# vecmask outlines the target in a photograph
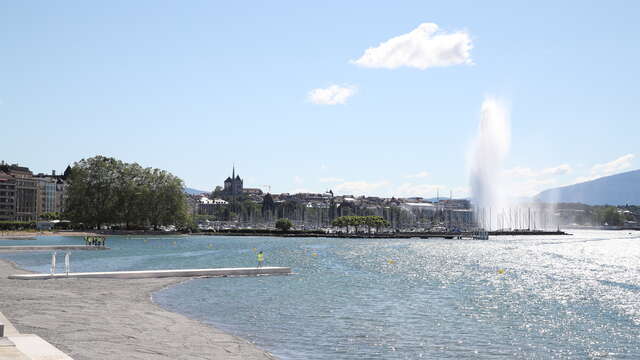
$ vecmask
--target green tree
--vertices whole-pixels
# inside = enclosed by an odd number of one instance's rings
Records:
[[[58,220],[61,218],[61,214],[57,212],[47,212],[40,215],[40,218],[44,220]]]
[[[339,218],[335,218],[332,222],[332,226],[340,228],[347,228],[347,233],[348,231],[348,227],[346,217],[337,217]]]
[[[366,226],[369,233],[371,233],[371,227],[376,228],[378,232],[382,227],[386,227],[390,225],[383,217],[371,215],[369,216],[342,216],[337,218],[332,221],[332,225],[336,227],[342,228],[346,228],[349,234],[349,228],[353,227],[355,232],[358,233],[360,226]]]
[[[118,160],[101,156],[97,156],[89,159],[84,159],[74,165],[70,172],[67,198],[65,202],[66,208],[66,213],[72,221],[82,223],[91,227],[99,227],[104,224],[117,221],[117,202],[119,194],[117,188],[116,177],[122,165]]]
[[[390,223],[383,218],[379,216],[366,216],[365,221],[365,223],[368,228],[368,232],[370,233],[372,227],[376,229],[376,232],[379,232],[381,227],[388,227]]]
[[[292,222],[289,219],[285,218],[280,218],[282,219],[278,219],[275,224],[276,229],[280,230],[284,232],[289,231],[293,226]]]
[[[214,190],[210,195],[211,199],[220,198],[222,195],[223,188],[220,186],[216,186]]]
[[[617,208],[612,206],[607,206],[600,209],[599,213],[599,217],[603,223],[601,224],[606,224],[612,226],[618,226],[623,225],[624,220],[621,214],[619,213]]]
[[[68,178],[69,183],[68,194],[65,204],[65,214],[72,221],[94,227],[105,225],[145,226],[150,225],[155,228],[164,225],[186,226],[188,219],[187,208],[187,199],[184,193],[182,180],[167,172],[159,169],[143,168],[136,164],[128,164],[118,160],[100,156],[76,162],[70,171]]]

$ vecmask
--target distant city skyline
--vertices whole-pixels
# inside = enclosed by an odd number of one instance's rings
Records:
[[[477,129],[481,103],[486,95],[495,95],[510,105],[511,147],[503,175],[510,180],[506,190],[514,197],[535,195],[539,191],[638,168],[639,99],[634,86],[640,72],[635,63],[640,51],[639,4],[626,2],[550,2],[521,3],[460,1],[453,3],[406,2],[403,7],[353,2],[255,4],[196,2],[186,4],[143,1],[132,3],[39,2],[35,3],[6,2],[0,6],[0,20],[5,31],[0,32],[0,78],[1,160],[26,166],[36,173],[62,172],[72,162],[99,154],[146,166],[164,169],[182,178],[188,187],[209,191],[223,183],[234,163],[247,188],[264,188],[268,184],[273,192],[322,192],[329,189],[342,194],[381,196],[435,196],[437,188],[445,195],[469,196],[468,153]]]

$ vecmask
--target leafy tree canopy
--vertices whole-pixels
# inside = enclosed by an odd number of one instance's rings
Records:
[[[275,225],[276,229],[278,229],[285,232],[291,229],[293,226],[292,222],[289,219],[285,218],[281,218],[277,220]]]
[[[134,225],[152,226],[156,228],[163,225],[184,225],[187,220],[187,205],[182,180],[168,172],[159,169],[143,168],[137,164],[129,164],[113,158],[98,156],[83,160],[74,164],[70,171],[68,195],[65,205],[65,214],[70,220],[93,227],[105,225],[124,224],[128,227]]]

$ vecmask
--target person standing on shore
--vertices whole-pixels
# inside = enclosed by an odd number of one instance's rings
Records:
[[[257,255],[257,260],[258,262],[257,267],[260,268],[263,266],[264,259],[264,255],[262,251],[260,251]]]

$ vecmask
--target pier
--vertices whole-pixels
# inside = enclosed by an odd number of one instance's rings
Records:
[[[110,249],[104,246],[84,245],[30,245],[26,246],[0,246],[0,252],[25,251],[52,251],[91,250],[106,250]]]
[[[271,230],[255,231],[242,231],[245,229],[239,229],[234,231],[204,232],[191,234],[203,236],[209,235],[214,236],[263,236],[286,237],[315,238],[351,238],[396,239],[407,239],[414,238],[427,239],[434,238],[457,239],[466,239],[473,238],[475,231],[464,231],[456,232],[452,231],[444,232],[384,232],[374,233],[360,232],[356,233],[338,232],[330,233],[314,232],[294,231],[286,232]],[[571,234],[558,230],[551,231],[541,230],[524,230],[499,230],[487,232],[491,236],[548,236],[569,235]]]
[[[7,276],[9,279],[32,280],[41,280],[63,278],[103,278],[126,279],[156,278],[177,277],[216,277],[239,276],[287,275],[292,274],[291,267],[250,267],[248,268],[222,268],[200,269],[183,269],[161,270],[126,271],[104,272],[83,272],[69,273],[41,274],[19,274]]]

